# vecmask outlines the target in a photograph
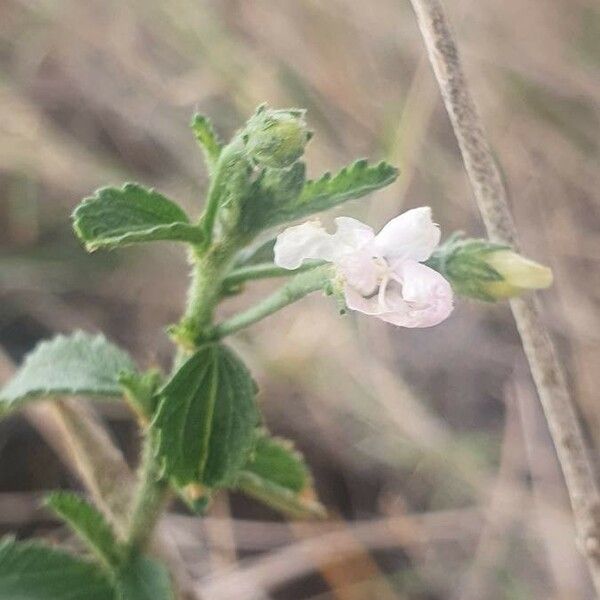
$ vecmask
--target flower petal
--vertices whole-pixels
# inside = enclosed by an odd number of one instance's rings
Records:
[[[449,316],[453,309],[453,293],[450,285],[444,277],[432,269],[415,261],[408,260],[396,264],[394,268],[394,275],[402,286],[402,297],[410,309],[406,312],[388,313],[382,314],[380,318],[396,325],[407,327],[427,327],[439,324]]]
[[[306,259],[319,259],[331,262],[336,262],[361,249],[366,249],[375,237],[373,230],[368,226],[357,220],[349,217],[339,217],[335,219],[337,229],[334,234],[329,234],[322,226],[319,220],[310,221],[285,229],[277,238],[274,249],[275,257],[275,263],[282,268],[291,269],[297,269]]]
[[[336,248],[335,252],[337,257],[342,257],[359,250],[367,250],[370,244],[376,237],[372,228],[358,220],[350,217],[337,217],[335,221],[337,229],[333,236],[336,244]]]
[[[426,260],[431,254],[440,241],[440,231],[438,227],[432,220],[431,207],[420,207],[408,211],[389,221],[377,235],[375,239],[375,245],[380,255],[392,260],[401,259],[409,259],[420,262]]]
[[[344,278],[347,285],[353,287],[361,296],[368,296],[374,293],[377,289],[379,272],[378,271],[377,265],[370,252],[361,251],[357,251],[339,258],[335,262],[337,268]]]
[[[349,309],[358,311],[371,316],[379,316],[382,312],[378,296],[376,293],[366,297],[361,294],[356,288],[349,284],[346,284],[344,288],[344,293],[346,304]]]
[[[318,259],[331,261],[335,254],[336,243],[333,235],[327,233],[319,221],[309,221],[300,225],[287,228],[277,237],[274,249],[274,263],[285,269],[297,269],[305,259]]]

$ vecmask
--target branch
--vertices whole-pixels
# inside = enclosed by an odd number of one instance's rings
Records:
[[[551,339],[544,324],[537,298],[533,295],[527,298],[516,298],[511,301],[511,307],[558,455],[568,489],[581,548],[586,557],[596,591],[600,596],[600,499],[592,465],[577,414]],[[517,234],[507,201],[507,194],[468,88],[457,49],[445,13],[439,0],[411,0],[434,72],[461,151],[470,182],[490,239],[517,247]]]
[[[331,278],[331,273],[328,266],[322,266],[297,275],[287,283],[255,305],[246,310],[215,326],[209,333],[210,339],[220,339],[240,330],[276,312],[309,294],[325,287]]]
[[[223,288],[226,290],[244,283],[248,281],[269,278],[287,277],[311,270],[325,263],[322,261],[307,261],[295,270],[286,269],[269,262],[261,263],[239,267],[231,271],[225,278],[223,282]]]

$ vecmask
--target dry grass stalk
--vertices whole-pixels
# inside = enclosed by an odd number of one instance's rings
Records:
[[[600,499],[594,473],[578,417],[551,339],[544,324],[537,298],[512,299],[511,307],[560,461],[569,493],[582,551],[586,557],[597,594],[600,594]],[[469,91],[456,46],[445,13],[439,0],[411,0],[432,66],[457,138],[472,188],[489,236],[492,240],[517,246],[517,235],[507,200],[507,193]]]

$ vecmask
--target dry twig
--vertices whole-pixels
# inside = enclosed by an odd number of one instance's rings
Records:
[[[600,499],[594,473],[578,417],[551,339],[544,324],[537,299],[533,295],[528,298],[519,298],[511,300],[511,306],[523,345],[562,467],[572,506],[581,548],[586,557],[597,594],[600,594]],[[489,236],[492,240],[517,246],[517,234],[508,205],[507,194],[468,88],[456,46],[443,8],[439,0],[411,0],[434,72],[457,138],[472,188]]]

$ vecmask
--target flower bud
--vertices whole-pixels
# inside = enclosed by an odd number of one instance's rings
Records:
[[[247,151],[258,164],[273,168],[285,168],[292,164],[302,156],[305,147],[312,135],[307,129],[304,110],[274,110],[261,106],[248,122],[244,132]]]
[[[488,282],[484,285],[485,291],[495,299],[503,299],[516,296],[527,290],[548,288],[553,282],[552,269],[509,250],[499,250],[490,253],[484,258],[485,262],[501,276],[501,280]]]
[[[452,285],[457,294],[486,301],[497,301],[517,296],[529,290],[548,288],[552,284],[553,276],[550,268],[522,256],[506,246],[479,239],[461,239],[457,236],[453,236],[435,251],[427,264],[441,273]]]

